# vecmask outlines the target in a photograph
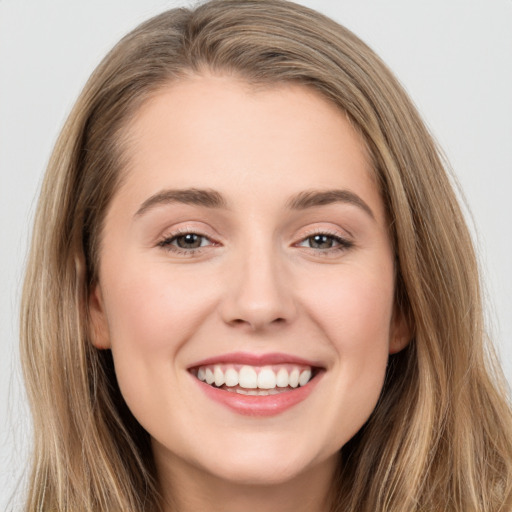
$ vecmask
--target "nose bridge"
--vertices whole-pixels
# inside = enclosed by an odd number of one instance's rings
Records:
[[[291,320],[295,310],[292,291],[287,281],[283,256],[270,237],[255,237],[249,242],[244,243],[244,250],[239,250],[234,258],[231,279],[224,305],[224,318],[228,323],[249,325],[253,329],[259,329],[272,324],[282,323]]]

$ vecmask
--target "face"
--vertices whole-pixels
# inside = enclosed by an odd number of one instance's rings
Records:
[[[332,471],[339,449],[360,429],[376,405],[383,384],[388,354],[404,347],[408,332],[394,308],[394,263],[384,209],[363,144],[343,113],[314,92],[294,84],[255,90],[245,83],[229,77],[198,76],[170,85],[145,104],[127,129],[130,147],[123,181],[108,210],[103,230],[98,282],[90,297],[94,345],[112,350],[118,382],[130,410],[151,436],[157,466],[164,471],[186,468],[230,482],[279,483],[304,475]]]

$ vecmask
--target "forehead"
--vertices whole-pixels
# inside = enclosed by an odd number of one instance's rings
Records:
[[[380,202],[373,171],[364,141],[348,120],[344,112],[311,88],[295,84],[276,84],[264,87],[255,87],[236,77],[207,75],[203,76],[192,76],[162,88],[142,106],[127,127],[125,138],[128,164],[125,170],[124,187],[139,195],[156,193],[157,189],[187,187],[222,189],[229,196],[236,198],[242,188],[259,195],[291,195],[307,188],[326,189],[333,187],[355,189],[356,193],[364,192],[374,204]]]

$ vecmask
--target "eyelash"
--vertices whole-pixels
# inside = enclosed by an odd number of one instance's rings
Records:
[[[207,236],[192,230],[183,229],[185,230],[178,230],[161,240],[157,245],[168,251],[178,255],[193,257],[198,255],[208,246],[215,246],[220,245],[213,241]],[[326,256],[345,251],[353,247],[354,243],[338,235],[339,234],[319,229],[308,234],[293,246],[297,247],[304,247],[300,244],[312,239],[316,236],[324,236],[338,245],[324,249],[316,249],[312,247],[305,247],[305,248],[318,254],[321,254]],[[210,243],[206,246],[201,245],[196,248],[189,248],[187,249],[181,248],[174,244],[178,239],[187,235],[195,235],[204,240],[205,238]]]
[[[168,251],[178,255],[188,256],[190,257],[198,255],[203,251],[205,246],[200,246],[197,248],[193,248],[185,249],[173,244],[178,239],[187,235],[195,235],[202,239],[206,239],[210,242],[209,246],[214,246],[219,245],[207,236],[190,229],[180,229],[162,239],[157,245]]]
[[[307,241],[312,239],[316,236],[324,236],[339,245],[325,249],[316,249],[312,247],[306,247],[305,248],[318,254],[325,256],[336,254],[346,251],[350,249],[354,246],[354,243],[342,237],[337,233],[333,232],[323,229],[318,229],[307,234],[301,240],[301,241],[294,245],[299,247],[303,247],[305,246],[300,245]]]

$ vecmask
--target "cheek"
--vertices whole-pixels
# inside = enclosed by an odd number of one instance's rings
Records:
[[[316,291],[302,295],[307,298],[308,308],[312,316],[320,326],[340,355],[358,354],[363,355],[368,352],[384,346],[387,352],[394,299],[394,285],[392,269],[382,266],[373,272],[355,267],[337,269],[317,281]]]
[[[336,354],[331,371],[326,374],[333,391],[333,405],[329,412],[331,419],[329,423],[335,426],[332,432],[333,439],[341,446],[357,432],[371,414],[379,398],[384,380],[389,352],[390,325],[393,307],[394,287],[392,270],[372,273],[359,272],[353,267],[345,272],[340,272],[325,281],[322,292],[310,296],[309,310],[316,323],[326,335],[326,339]]]
[[[109,274],[106,270],[102,287],[107,311],[110,338],[117,380],[123,396],[132,412],[145,428],[166,420],[163,412],[169,410],[167,393],[154,393],[158,389],[173,389],[178,397],[182,395],[176,376],[182,368],[181,349],[187,343],[211,312],[215,299],[210,288],[202,286],[199,276],[194,276],[189,272],[172,272],[164,262],[151,268],[142,264],[121,266]]]
[[[141,352],[144,358],[156,357],[161,352],[175,351],[194,331],[201,320],[210,310],[214,298],[208,287],[202,286],[199,277],[186,272],[171,272],[168,266],[164,263],[151,269],[142,265],[134,266],[121,278],[122,272],[117,272],[116,277],[104,287],[107,306],[107,313],[112,345],[115,351],[118,346],[125,351],[130,348]]]

